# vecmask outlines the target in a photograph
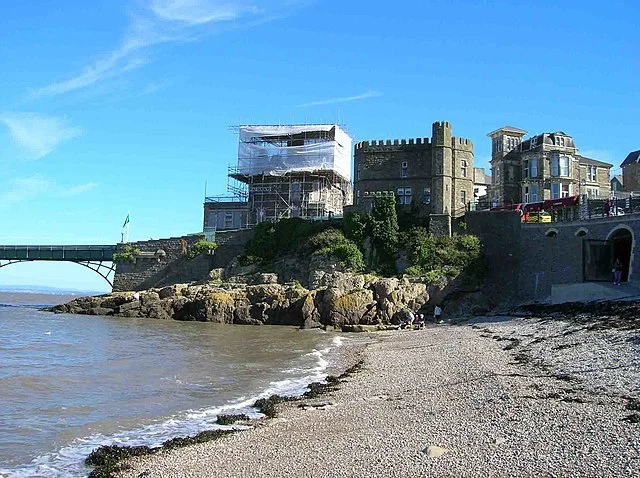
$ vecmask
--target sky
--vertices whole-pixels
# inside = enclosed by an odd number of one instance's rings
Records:
[[[238,136],[230,126],[248,124],[340,123],[355,140],[430,137],[432,121],[451,121],[454,135],[471,139],[475,147],[475,166],[488,168],[491,150],[487,132],[509,124],[534,134],[561,130],[574,137],[581,154],[613,164],[613,175],[629,152],[640,148],[640,42],[636,26],[640,8],[637,0],[602,2],[584,1],[411,1],[255,0],[115,0],[104,2],[38,0],[30,2],[0,2],[0,222],[0,244],[113,244],[121,240],[122,223],[130,210],[130,240],[168,237],[201,231],[203,195],[225,195],[227,167],[236,163]],[[108,284],[96,274],[76,264],[33,262],[0,267],[0,285],[30,284],[89,290],[108,290]]]

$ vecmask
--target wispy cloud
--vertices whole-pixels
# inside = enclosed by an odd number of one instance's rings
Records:
[[[49,190],[51,182],[42,176],[38,175],[25,178],[18,178],[13,180],[11,185],[0,195],[0,204],[5,205],[16,203],[31,199]]]
[[[6,113],[0,115],[0,124],[4,124],[8,130],[11,137],[18,146],[25,150],[28,155],[35,160],[43,157],[52,152],[59,144],[79,136],[83,131],[79,128],[74,126],[70,126],[65,119],[57,117],[48,116],[36,113]]]
[[[92,182],[70,186],[62,186],[44,176],[38,174],[27,177],[13,179],[8,185],[3,193],[0,194],[0,206],[8,206],[38,198],[50,198],[74,196],[85,193],[97,187],[98,184]]]
[[[75,196],[89,191],[97,187],[99,185],[94,182],[90,182],[81,184],[57,190],[56,193],[61,196]]]
[[[374,90],[370,90],[364,93],[356,95],[344,97],[339,97],[315,101],[310,102],[297,105],[299,107],[306,107],[326,105],[333,104],[349,102],[361,100],[378,97],[382,97],[382,93]]]
[[[55,96],[76,91],[136,69],[148,62],[146,57],[151,46],[165,43],[191,41],[197,38],[215,25],[229,24],[238,26],[242,21],[247,25],[257,24],[278,18],[278,12],[283,12],[309,2],[309,0],[146,0],[131,16],[128,32],[118,47],[68,79],[31,90],[31,97]]]

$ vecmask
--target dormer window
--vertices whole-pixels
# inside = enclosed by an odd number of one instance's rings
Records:
[[[537,137],[533,137],[532,139],[531,137],[531,147],[533,147],[537,146],[537,139],[538,139]]]

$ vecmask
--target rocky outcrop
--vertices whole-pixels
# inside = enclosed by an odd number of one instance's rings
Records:
[[[427,303],[429,295],[425,284],[408,279],[382,278],[366,275],[324,270],[313,278],[319,287],[308,290],[297,283],[279,284],[273,274],[264,274],[252,277],[252,284],[234,282],[219,284],[217,280],[206,284],[180,284],[141,292],[135,297],[133,292],[119,292],[100,296],[79,298],[49,310],[59,313],[86,314],[131,317],[143,317],[192,321],[205,321],[234,324],[248,324],[293,325],[308,328],[331,326],[348,330],[375,328],[381,325],[401,323],[408,310],[417,311]],[[259,278],[263,283],[255,283]]]

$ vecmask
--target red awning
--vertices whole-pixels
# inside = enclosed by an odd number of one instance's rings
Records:
[[[535,212],[543,210],[543,202],[537,202],[533,203],[528,203],[524,205],[523,210],[525,212]]]
[[[547,200],[544,201],[543,207],[545,210],[566,208],[573,207],[578,205],[578,195],[574,196]]]

